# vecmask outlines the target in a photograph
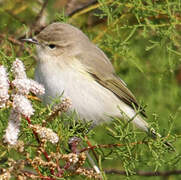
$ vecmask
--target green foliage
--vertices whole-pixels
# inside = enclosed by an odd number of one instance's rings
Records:
[[[115,117],[111,124],[107,124],[91,129],[89,123],[77,122],[75,112],[70,115],[64,114],[60,117],[56,117],[51,123],[47,123],[47,126],[57,132],[60,138],[60,142],[57,146],[48,144],[46,148],[47,152],[56,152],[58,148],[61,153],[71,152],[68,146],[69,137],[77,136],[82,139],[86,148],[85,134],[91,143],[96,146],[95,150],[99,157],[100,164],[102,169],[115,169],[125,171],[127,176],[121,176],[121,178],[138,179],[145,179],[145,176],[132,176],[138,172],[145,172],[181,170],[181,126],[180,122],[181,112],[181,94],[180,96],[181,82],[180,76],[181,70],[180,64],[181,60],[181,35],[180,31],[181,27],[181,5],[180,0],[156,0],[137,0],[133,1],[129,0],[98,0],[98,4],[97,9],[88,7],[86,13],[79,11],[70,17],[66,17],[66,11],[61,11],[57,8],[53,8],[58,0],[47,4],[46,14],[47,21],[50,22],[54,19],[70,23],[82,29],[90,38],[95,43],[107,54],[113,64],[117,74],[127,83],[129,88],[134,93],[141,105],[146,106],[146,113],[148,117],[146,120],[164,137],[153,140],[146,134]],[[25,34],[27,30],[29,31],[36,18],[37,11],[41,9],[40,3],[33,1],[8,1],[2,3],[0,10],[0,44],[0,62],[10,70],[11,65],[16,56],[25,62],[28,75],[32,78],[35,65],[33,58],[34,49],[27,45],[19,45],[13,42],[10,38],[17,39]],[[8,149],[3,145],[2,138],[7,125],[9,110],[5,108],[0,110],[0,134],[1,140],[0,157],[0,161],[6,161],[8,157],[14,158],[14,151]],[[37,149],[37,144],[36,139],[26,121],[23,119],[22,124],[20,139],[24,141],[30,155],[34,156]],[[51,107],[46,107],[40,102],[33,100],[33,107],[37,110],[32,119],[32,124],[41,124],[47,117],[51,111]],[[162,144],[165,139],[173,144],[176,150],[175,152],[171,152]],[[105,174],[105,178],[113,180],[120,179],[120,175]],[[181,175],[172,175],[171,179],[180,179]],[[162,179],[154,176],[149,179]],[[100,145],[111,145],[104,148]],[[84,179],[81,177],[74,177],[78,179]],[[21,158],[21,156],[16,153],[17,157]],[[48,175],[51,173],[44,170]],[[0,167],[5,167],[6,163]]]

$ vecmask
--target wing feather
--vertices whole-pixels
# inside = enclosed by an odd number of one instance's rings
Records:
[[[89,72],[99,84],[100,84],[111,91],[121,100],[132,108],[134,109],[135,108],[140,111],[141,115],[142,114],[145,118],[146,116],[144,109],[138,105],[137,101],[135,97],[130,90],[126,87],[125,83],[123,83],[121,79],[120,79],[114,75],[113,76],[111,79],[103,79],[101,76],[101,78],[97,75],[90,72]]]
[[[86,68],[87,72],[89,72],[96,81],[103,86],[111,91],[121,100],[127,104],[134,109],[135,108],[140,111],[142,115],[146,117],[144,110],[139,106],[137,102],[135,97],[127,87],[125,83],[118,77],[115,74],[114,68],[113,67],[107,56],[105,55],[103,51],[96,46],[90,42],[87,42],[86,46],[81,47],[85,49],[75,57],[80,60],[80,61]]]

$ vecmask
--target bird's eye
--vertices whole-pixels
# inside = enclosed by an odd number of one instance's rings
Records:
[[[50,44],[47,46],[51,49],[53,49],[57,46],[54,44]]]

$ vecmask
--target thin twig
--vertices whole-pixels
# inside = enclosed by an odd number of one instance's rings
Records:
[[[0,36],[0,38],[6,39],[7,37],[7,40],[16,45],[19,45],[24,47],[23,43],[20,41],[11,36],[8,35],[8,37],[4,34],[1,33]]]
[[[87,137],[85,137],[86,141],[86,142],[89,148],[90,146],[91,150],[97,162],[99,161],[98,157],[97,156],[95,150],[94,152],[94,148],[91,148],[92,146],[93,147],[91,143],[90,142]]]
[[[49,157],[47,152],[45,151],[42,152],[47,161],[50,162],[51,159]],[[32,130],[35,137],[38,143],[40,143],[40,140],[36,131],[34,130]],[[31,123],[31,119],[29,117],[25,117],[25,118],[27,121],[29,125],[33,124]],[[54,170],[51,169],[51,172],[54,176]]]
[[[80,151],[81,152],[83,152],[97,148],[108,148],[121,147],[126,145],[122,144],[101,144],[99,145],[95,145],[90,147],[90,146],[85,148]],[[133,145],[132,146],[139,144],[145,144],[148,142],[142,141],[138,142],[134,142],[129,145]]]
[[[32,130],[35,137],[38,143],[40,143],[40,140],[36,131],[34,130]],[[32,125],[31,120],[29,117],[25,117],[26,121],[27,119],[28,125]]]
[[[90,6],[91,6],[97,3],[97,0],[93,0],[93,1],[86,3],[88,4],[82,5],[82,7],[75,9],[69,13],[67,13],[67,16],[71,17],[72,16],[77,13],[89,7]]]
[[[35,96],[29,95],[27,95],[28,99],[39,101],[41,101],[41,99]]]
[[[23,51],[26,50],[30,55],[31,53],[31,51],[29,47],[25,47],[23,42],[20,41],[22,40],[14,38],[13,36],[9,36],[8,34],[8,36],[5,34],[0,34],[0,39],[3,38],[1,39],[6,39],[10,42],[15,45],[17,45],[21,47]]]
[[[24,171],[26,170],[22,171],[22,172],[25,176],[33,179],[33,178],[47,180],[56,180],[53,178],[49,178],[51,177],[39,175],[32,172],[27,171],[29,170]]]
[[[44,3],[43,3],[40,11],[36,17],[35,20],[34,24],[37,25],[42,17],[44,11],[48,3],[48,0],[44,0]]]
[[[93,168],[96,172],[96,173],[101,174],[101,172],[98,167],[95,163],[93,159],[91,157],[87,151],[86,154],[86,155],[89,161]]]
[[[35,34],[40,32],[43,26],[44,28],[44,25],[42,25],[41,26],[40,21],[42,17],[46,7],[48,3],[48,0],[44,0],[44,3],[43,3],[39,13],[38,14],[35,19],[34,23],[31,25],[30,32],[28,33],[30,37],[32,34],[32,33],[36,33]]]

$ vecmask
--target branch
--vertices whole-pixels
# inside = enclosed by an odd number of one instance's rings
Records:
[[[4,34],[0,34],[0,39],[4,39],[9,41],[10,42],[15,45],[17,45],[21,47],[24,52],[25,49],[28,53],[29,52],[30,55],[31,53],[30,48],[29,47],[25,47],[24,44],[25,43],[23,43],[18,39],[17,39],[12,36],[11,36]]]
[[[1,33],[0,36],[0,38],[6,39],[7,37],[7,40],[16,45],[19,45],[24,47],[23,43],[20,41],[11,36],[8,35],[8,38],[7,35]]]
[[[153,176],[166,176],[175,175],[179,175],[181,174],[181,170],[170,170],[172,171],[167,171],[163,172],[159,171],[152,172],[136,171],[134,175],[137,176],[148,176],[146,177]],[[113,169],[109,169],[111,170],[104,170],[106,174],[114,174],[123,175],[127,175],[126,171],[124,171]]]
[[[67,16],[71,17],[72,16],[78,12],[87,8],[92,5],[93,5],[97,3],[97,0],[93,0],[87,3],[82,5],[82,6],[72,10],[72,11],[67,13]],[[69,3],[67,6],[67,10],[69,7]],[[71,3],[71,2],[70,1],[70,3]]]
[[[96,145],[87,147],[81,150],[80,152],[84,152],[90,150],[92,150],[96,148],[108,148],[121,147],[126,145],[124,144],[99,144],[101,145]],[[132,146],[139,144],[147,144],[147,142],[145,141],[141,141],[137,142],[130,143],[131,147]]]
[[[44,3],[43,3],[40,11],[36,17],[35,20],[34,24],[37,25],[42,17],[44,11],[48,3],[48,0],[44,0]]]
[[[44,3],[43,3],[40,11],[36,17],[34,22],[31,26],[29,34],[29,36],[32,36],[32,33],[36,33],[35,34],[39,33],[42,29],[43,28],[45,27],[45,24],[40,24],[42,16],[43,16],[45,9],[48,3],[48,0],[44,0]]]

